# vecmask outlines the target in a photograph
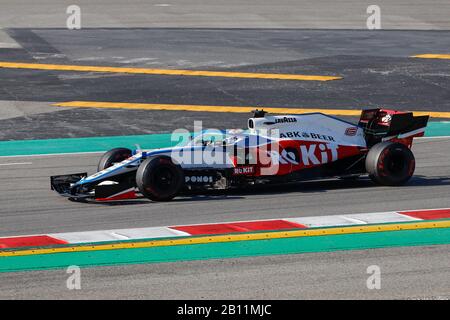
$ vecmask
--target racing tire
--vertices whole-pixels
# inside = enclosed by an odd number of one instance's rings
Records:
[[[170,201],[177,195],[183,186],[184,182],[184,173],[180,165],[174,163],[170,157],[166,156],[155,156],[148,158],[141,163],[136,173],[136,183],[140,192],[146,197],[154,201]]]
[[[396,186],[403,185],[413,176],[415,168],[415,158],[410,149],[401,143],[386,142],[382,142],[373,146],[370,150],[366,158],[365,165],[370,178],[377,184],[389,186]]]
[[[101,171],[107,168],[132,156],[132,152],[130,149],[126,148],[115,148],[110,150],[103,154],[99,161],[98,166],[98,171]]]

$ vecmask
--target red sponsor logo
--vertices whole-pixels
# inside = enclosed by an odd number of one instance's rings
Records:
[[[356,127],[350,127],[346,129],[345,134],[345,135],[350,136],[355,136],[357,132],[358,128]]]
[[[254,173],[254,167],[250,166],[246,166],[244,167],[238,167],[234,168],[233,173],[233,175],[250,175]]]

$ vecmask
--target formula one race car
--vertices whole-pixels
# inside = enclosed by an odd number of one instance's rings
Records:
[[[155,201],[167,201],[186,191],[193,190],[222,189],[268,183],[281,183],[333,177],[342,178],[355,178],[367,174],[377,184],[389,186],[403,185],[411,178],[415,169],[415,159],[410,149],[414,137],[423,136],[429,116],[415,116],[410,112],[405,112],[382,109],[363,110],[359,123],[355,124],[320,113],[313,113],[297,115],[269,116],[262,110],[254,110],[254,116],[248,120],[248,130],[206,131],[191,135],[183,144],[170,148],[146,150],[132,150],[125,148],[115,148],[105,153],[99,161],[97,173],[89,176],[85,173],[56,176],[51,176],[51,188],[60,194],[76,200],[90,199],[100,201],[129,199],[144,196]]]

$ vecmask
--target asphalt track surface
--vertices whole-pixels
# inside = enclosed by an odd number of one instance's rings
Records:
[[[245,126],[247,115],[226,116],[212,113],[55,108],[51,102],[82,100],[129,102],[336,108],[360,109],[364,107],[389,106],[401,109],[448,111],[450,107],[449,60],[412,59],[411,55],[427,53],[447,53],[450,46],[450,3],[438,0],[424,2],[416,0],[377,1],[382,10],[382,27],[391,31],[369,31],[365,29],[369,2],[351,0],[336,5],[335,1],[278,1],[228,1],[174,0],[164,7],[157,1],[128,1],[125,15],[123,1],[81,1],[83,30],[65,31],[66,8],[73,1],[4,1],[0,4],[0,60],[42,63],[209,70],[337,75],[345,79],[325,83],[179,77],[0,69],[0,140],[9,140],[164,133],[182,127],[192,129],[193,120],[203,120],[207,127],[230,128]],[[113,204],[86,204],[70,202],[49,190],[49,175],[95,170],[99,154],[43,156],[0,158],[0,236],[244,220],[412,209],[450,207],[450,138],[417,140],[413,148],[417,159],[416,177],[406,186],[397,188],[377,187],[368,180],[307,182],[288,186],[183,197],[169,203],[155,203],[145,200]],[[414,299],[449,298],[449,245],[424,247],[397,248],[114,267],[87,268],[82,270],[82,291],[69,291],[66,287],[67,274],[63,270],[0,274],[0,298],[107,298],[199,298],[289,298],[410,298]],[[382,290],[368,290],[366,268],[374,263],[382,268]]]
[[[417,167],[415,176],[407,186],[394,188],[374,186],[369,179],[364,178],[359,181],[332,180],[308,182],[278,187],[266,187],[240,191],[216,192],[211,194],[180,197],[169,203],[154,203],[145,199],[113,204],[91,204],[72,202],[49,190],[49,176],[54,175],[81,172],[95,172],[99,154],[42,156],[0,158],[0,214],[2,218],[0,232],[1,236],[77,231],[102,230],[106,229],[163,226],[244,220],[350,213],[357,213],[450,207],[450,139],[446,138],[416,140],[413,150],[417,159]]]
[[[19,157],[1,157],[0,213],[2,217],[1,236],[11,235],[184,224],[317,215],[446,207],[450,207],[450,140],[446,138],[417,140],[413,149],[417,158],[416,176],[407,186],[395,188],[374,186],[368,179],[352,182],[331,180],[302,183],[274,189],[270,188],[183,197],[169,203],[155,203],[145,200],[118,203],[113,205],[74,203],[50,191],[48,177],[53,174],[95,170],[98,154]],[[145,265],[106,267],[82,269],[83,286],[81,291],[69,291],[64,284],[68,276],[63,270],[0,274],[1,289],[0,298],[74,298],[78,299],[99,298],[151,298],[171,299],[188,298],[197,299],[207,298],[254,299],[377,298],[426,299],[449,298],[449,245],[424,247],[379,249],[360,251],[307,254]],[[365,284],[367,267],[374,264],[382,267],[382,290],[368,290]]]
[[[449,299],[450,271],[448,267],[450,261],[449,254],[450,244],[426,247],[412,247],[290,255],[156,264],[119,267],[104,267],[81,269],[81,290],[68,290],[66,286],[68,275],[65,270],[47,271],[40,271],[0,274],[1,291],[0,299],[338,299]],[[368,277],[367,268],[373,265],[379,266],[381,273],[381,288],[372,290],[367,289],[366,282]]]

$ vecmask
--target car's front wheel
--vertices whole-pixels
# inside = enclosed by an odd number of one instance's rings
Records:
[[[131,149],[125,148],[115,148],[110,150],[103,154],[99,161],[98,166],[98,171],[101,171],[109,167],[130,157],[131,157],[132,153]]]
[[[413,154],[409,148],[402,144],[389,142],[383,142],[377,144],[371,148],[366,158],[366,169],[371,179],[375,182],[382,185],[394,186],[403,185],[411,178],[414,173],[415,167],[415,159]]]
[[[136,173],[136,183],[141,193],[146,197],[154,201],[168,201],[174,198],[180,191],[184,183],[184,174],[182,169],[179,165],[174,163],[170,157],[166,156],[155,156],[145,159],[140,165]]]

